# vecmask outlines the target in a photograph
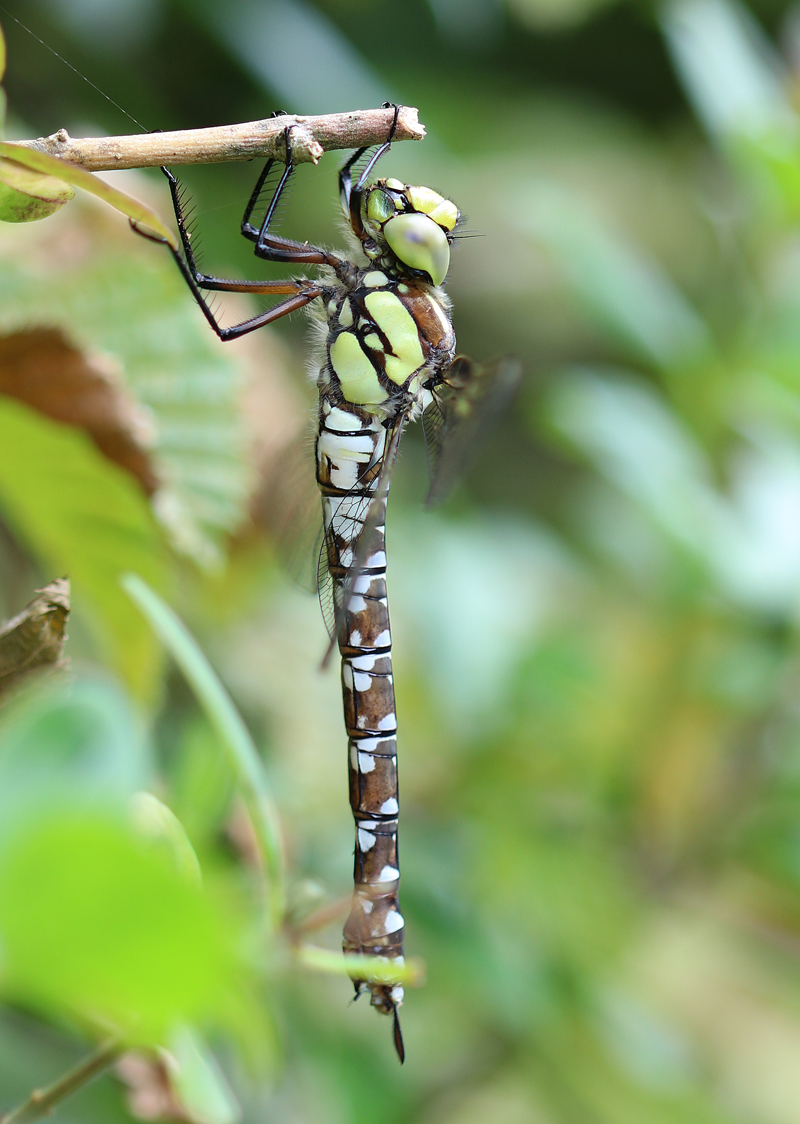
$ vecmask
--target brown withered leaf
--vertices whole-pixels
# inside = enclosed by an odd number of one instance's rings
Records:
[[[17,687],[24,678],[34,673],[63,666],[63,648],[67,638],[66,625],[70,610],[70,587],[68,579],[57,579],[37,592],[38,596],[33,600],[16,616],[0,627],[0,698],[5,697]]]
[[[8,395],[56,420],[85,430],[102,454],[134,475],[149,496],[158,488],[158,478],[148,450],[148,427],[145,415],[125,387],[110,358],[82,352],[71,344],[59,328],[36,328],[19,332],[0,338],[0,393]]]
[[[115,1066],[117,1076],[127,1087],[127,1103],[131,1114],[144,1121],[184,1121],[191,1124],[191,1117],[187,1116],[171,1085],[168,1068],[163,1058],[156,1054],[149,1055],[136,1051],[128,1051],[120,1057]]]

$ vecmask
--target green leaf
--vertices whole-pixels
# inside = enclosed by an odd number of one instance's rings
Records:
[[[62,180],[36,172],[8,159],[0,158],[0,221],[11,222],[22,222],[35,221],[52,215],[75,196],[74,190]]]
[[[123,694],[111,682],[78,680],[68,689],[41,691],[16,703],[0,727],[0,991],[7,998],[57,1017],[68,1015],[114,1024],[131,1042],[162,1043],[176,1022],[213,1015],[228,1019],[235,943],[228,916],[201,888],[195,861],[195,877],[188,877],[174,855],[180,826],[169,822],[170,848],[154,847],[130,817],[129,800],[132,790],[150,779],[150,759],[142,731]],[[157,827],[164,832],[163,811]]]
[[[71,342],[88,355],[100,352],[103,364],[120,373],[149,416],[152,440],[147,452],[160,485],[152,501],[155,515],[168,531],[173,545],[205,566],[219,564],[229,535],[246,517],[250,483],[244,427],[239,401],[244,374],[242,359],[212,336],[165,248],[138,239],[97,210],[77,206],[59,219],[64,238],[76,238],[88,249],[81,256],[59,254],[41,228],[0,227],[0,331],[11,333],[41,322],[45,308],[48,327],[60,327]],[[17,240],[25,233],[24,248]]]
[[[175,235],[166,227],[157,214],[144,204],[81,168],[57,157],[46,154],[19,144],[0,142],[0,155],[36,172],[82,189],[99,198],[177,250],[178,244]]]
[[[0,943],[3,952],[1,989],[10,1000],[51,1012],[73,1013],[113,1023],[131,1043],[162,1043],[175,1022],[203,1020],[224,1007],[233,964],[231,935],[222,921],[224,915],[199,888],[135,837],[131,829],[99,812],[90,815],[64,811],[26,824],[0,855]]]
[[[143,837],[164,849],[171,859],[179,873],[198,884],[202,881],[201,869],[195,852],[181,823],[170,809],[149,792],[137,792],[132,796],[131,803],[134,825]]]
[[[425,977],[425,968],[423,962],[417,958],[407,960],[401,965],[396,961],[391,961],[379,956],[349,955],[345,956],[340,952],[303,944],[296,951],[297,960],[304,966],[319,972],[356,978],[367,978],[388,983],[401,983],[406,986],[419,987],[423,984]]]
[[[159,671],[158,651],[151,633],[119,588],[119,574],[134,567],[158,587],[165,582],[163,547],[146,501],[132,476],[104,458],[84,433],[52,421],[13,400],[0,398],[0,509],[21,540],[27,544],[49,572],[67,573],[73,583],[74,609],[87,617],[104,656],[140,696],[152,693]]]
[[[736,165],[758,183],[771,188],[795,216],[800,212],[800,121],[788,95],[790,80],[783,61],[751,14],[743,5],[726,0],[673,0],[662,8],[661,23],[678,73],[700,119],[712,137],[719,139]]]
[[[712,346],[708,329],[699,315],[656,261],[647,257],[605,226],[576,195],[556,185],[538,181],[510,203],[511,213],[519,215],[526,230],[552,257],[575,293],[587,306],[601,324],[630,348],[636,357],[663,369],[681,369],[695,364]]]
[[[6,47],[2,27],[0,25],[0,79],[1,81],[5,73],[6,61]],[[6,106],[6,96],[4,91],[0,87],[0,137],[2,137],[5,122]]]
[[[194,639],[172,609],[136,574],[127,574],[122,579],[122,586],[138,606],[180,668],[194,692],[198,701],[219,737],[241,789],[250,814],[264,864],[271,881],[273,918],[277,921],[282,917],[284,908],[284,881],[283,856],[278,815],[266,785],[262,763],[245,724],[224,687]]]
[[[225,751],[217,734],[203,715],[198,714],[188,719],[182,728],[179,746],[170,779],[170,803],[194,844],[200,850],[214,847],[234,794],[234,779]]]
[[[123,816],[128,796],[150,782],[152,766],[142,727],[123,692],[112,681],[78,679],[67,687],[48,684],[22,697],[5,711],[0,729],[0,840],[15,820],[28,815],[31,804],[91,802],[116,807]]]

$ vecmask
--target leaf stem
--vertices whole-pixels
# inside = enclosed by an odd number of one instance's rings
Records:
[[[419,958],[413,958],[401,964],[383,957],[367,956],[351,954],[346,956],[340,952],[303,944],[294,949],[297,960],[306,967],[323,973],[360,978],[389,983],[401,983],[407,986],[418,987],[423,985],[425,977],[425,965]]]
[[[45,1088],[33,1090],[26,1101],[0,1118],[0,1124],[28,1124],[50,1114],[59,1103],[88,1083],[114,1062],[124,1048],[118,1039],[113,1039],[102,1045],[74,1068]]]

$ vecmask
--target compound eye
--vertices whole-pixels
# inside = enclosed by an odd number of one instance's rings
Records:
[[[367,199],[367,216],[373,223],[381,225],[395,214],[395,204],[391,197],[384,191],[379,188],[373,188],[370,192]]]
[[[450,248],[445,234],[439,225],[426,215],[417,213],[398,214],[386,223],[383,233],[390,248],[399,260],[410,267],[427,273],[435,286],[442,283],[448,271],[450,258]]]

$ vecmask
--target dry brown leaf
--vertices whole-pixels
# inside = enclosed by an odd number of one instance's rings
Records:
[[[191,1122],[192,1118],[186,1114],[171,1085],[168,1068],[163,1058],[155,1054],[149,1056],[136,1051],[127,1051],[117,1062],[115,1068],[117,1076],[127,1087],[127,1104],[131,1114],[144,1121],[159,1121],[166,1120]]]
[[[0,627],[0,697],[4,697],[18,686],[21,680],[34,672],[63,666],[63,648],[67,638],[66,625],[70,610],[70,587],[68,579],[58,579],[37,592],[38,596],[20,613]]]
[[[70,344],[61,330],[52,328],[38,328],[18,332],[0,339],[0,392],[19,400],[53,419],[85,430],[103,455],[135,476],[149,496],[158,488],[157,474],[147,448],[150,436],[146,416],[125,387],[111,360],[107,357],[87,354]]]

